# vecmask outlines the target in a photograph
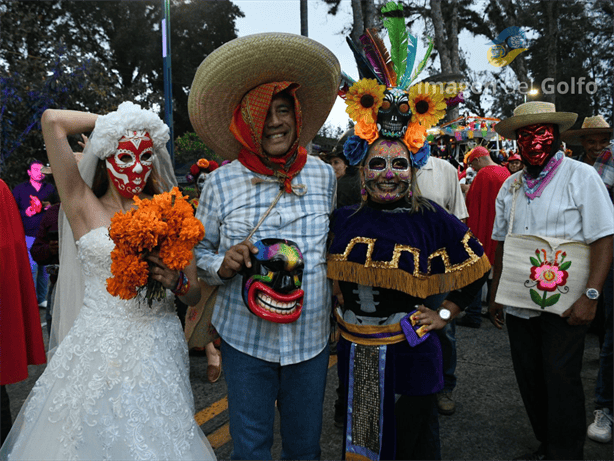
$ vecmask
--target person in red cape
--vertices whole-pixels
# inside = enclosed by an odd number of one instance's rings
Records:
[[[12,423],[8,395],[4,386],[22,381],[28,377],[28,365],[40,365],[46,362],[44,346],[37,299],[31,274],[23,227],[18,209],[12,194],[4,181],[0,180],[0,252],[0,281],[0,343],[0,380],[2,399],[1,444],[10,431]]]
[[[506,168],[496,164],[492,159],[489,150],[482,146],[478,146],[471,150],[466,163],[477,172],[466,195],[466,203],[469,216],[467,220],[467,225],[482,244],[492,266],[497,242],[493,241],[491,237],[495,216],[495,203],[497,195],[503,183],[511,175]],[[478,328],[481,324],[481,303],[482,295],[481,290],[474,301],[465,309],[465,316],[457,320],[457,325]]]

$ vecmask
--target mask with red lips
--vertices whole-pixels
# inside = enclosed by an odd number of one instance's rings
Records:
[[[517,130],[517,143],[519,144],[521,157],[529,164],[535,166],[542,166],[548,159],[552,152],[552,147],[554,140],[554,124],[536,124],[522,127]]]
[[[141,193],[144,189],[153,167],[154,156],[153,149],[153,143],[148,133],[144,131],[131,131],[120,139],[116,153],[105,160],[110,179],[120,194],[125,197],[130,198]]]
[[[295,321],[301,316],[304,292],[301,288],[304,265],[303,255],[295,242],[281,239],[264,239],[254,243],[259,251],[256,255],[251,255],[252,267],[244,269],[243,276],[243,299],[250,312],[263,319],[276,323],[290,323]]]

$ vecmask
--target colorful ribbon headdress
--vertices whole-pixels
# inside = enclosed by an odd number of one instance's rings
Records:
[[[353,53],[357,64],[360,80],[356,81],[346,74],[342,73],[345,85],[338,94],[346,100],[346,111],[355,122],[355,135],[346,142],[344,153],[352,166],[361,162],[370,144],[380,137],[401,138],[408,148],[413,166],[419,168],[426,164],[429,155],[426,140],[426,130],[439,122],[445,115],[446,109],[462,101],[462,85],[455,82],[430,83],[426,82],[414,83],[426,66],[433,48],[433,42],[430,38],[426,53],[414,69],[417,52],[417,38],[406,30],[402,4],[390,1],[382,8],[383,22],[389,36],[391,47],[389,52],[375,29],[369,29],[359,38],[364,50],[364,56],[355,42],[348,37],[347,42]]]

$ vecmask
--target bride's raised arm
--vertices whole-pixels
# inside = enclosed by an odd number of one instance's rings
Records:
[[[67,110],[59,110],[49,109],[44,112],[41,120],[42,130],[47,152],[62,205],[74,231],[75,227],[87,226],[86,217],[93,204],[91,201],[97,199],[80,175],[72,149],[68,143],[67,136],[92,131],[99,115],[89,113]]]

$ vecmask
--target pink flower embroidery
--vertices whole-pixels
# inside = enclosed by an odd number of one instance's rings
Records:
[[[557,264],[550,264],[546,261],[538,267],[531,267],[531,279],[538,282],[537,286],[539,290],[552,292],[555,291],[556,287],[565,285],[567,281],[568,273],[566,270],[561,270]]]
[[[530,293],[532,301],[543,309],[546,307],[552,306],[559,301],[561,294],[557,293],[549,297],[547,296],[548,292],[553,292],[558,288],[561,293],[566,293],[569,288],[560,288],[566,286],[568,275],[567,269],[571,266],[571,261],[564,261],[567,255],[565,252],[559,251],[555,253],[554,261],[548,261],[546,251],[542,248],[543,258],[543,262],[540,256],[540,249],[535,250],[535,257],[529,257],[532,265],[530,272],[530,280],[524,283],[527,288],[531,286],[533,282],[537,282],[533,286],[544,293],[540,295],[535,289],[530,289]],[[558,259],[561,255],[560,263]]]

